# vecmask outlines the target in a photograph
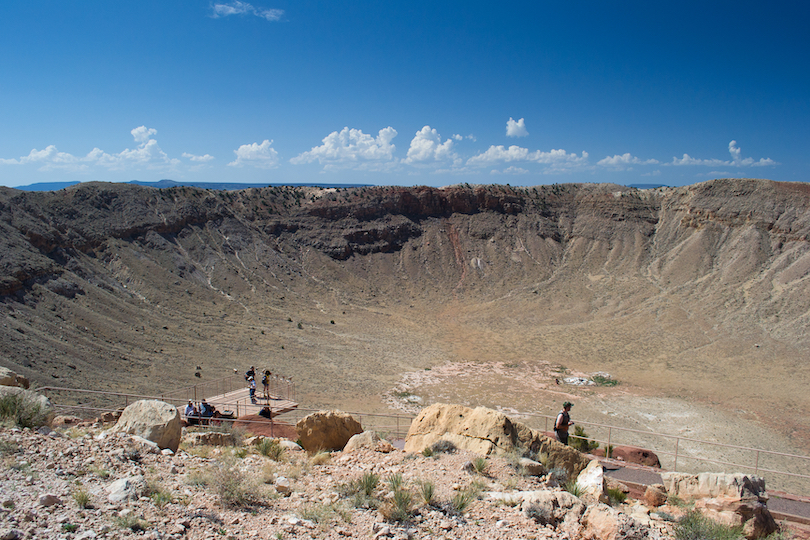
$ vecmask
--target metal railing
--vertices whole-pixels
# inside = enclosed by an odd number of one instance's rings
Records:
[[[118,412],[130,404],[140,400],[161,400],[176,406],[181,412],[187,400],[182,389],[174,393],[175,397],[167,397],[167,394],[156,396],[106,391],[88,390],[63,387],[44,387],[37,390],[50,398],[54,407],[59,413],[85,417],[99,415],[106,412]],[[266,421],[242,419],[237,419],[250,403],[247,399],[219,402],[216,404],[224,408],[222,412],[228,411],[233,412],[237,418],[211,418],[199,427],[219,426],[225,423],[239,422],[241,424],[270,424],[272,431],[279,422],[293,426],[302,418],[321,409],[298,408],[279,414],[274,414],[272,401],[267,403],[272,417]],[[345,411],[357,419],[364,428],[376,431],[385,438],[396,439],[404,439],[414,417],[413,415]],[[61,403],[54,398],[71,393],[77,394],[82,397],[75,404]],[[94,404],[95,398],[108,403],[116,404],[102,406]]]
[[[608,449],[621,445],[641,448],[654,452],[659,458],[663,469],[694,474],[700,472],[723,472],[722,467],[731,467],[733,472],[746,472],[765,477],[769,488],[786,491],[798,495],[810,495],[810,457],[764,449],[701,440],[687,437],[588,422],[578,421],[579,425],[587,426],[591,432],[586,438]],[[161,399],[181,407],[189,398],[183,392],[210,390],[227,387],[227,382],[225,387],[207,386],[203,383],[160,396],[156,396],[56,387],[47,387],[38,389],[50,397],[76,392],[81,398],[72,400],[77,404],[72,405],[52,399],[59,411],[73,411],[81,415],[119,410],[138,399]],[[414,416],[405,414],[391,414],[346,411],[357,419],[365,429],[375,430],[387,439],[404,439]],[[510,416],[528,426],[550,432],[556,416],[527,413],[517,413]],[[319,409],[299,408],[273,416],[273,421],[293,425],[301,418]],[[243,409],[238,401],[218,404],[223,407],[232,407],[237,417]],[[93,404],[93,397],[103,398],[104,402],[117,404],[101,407]],[[235,376],[231,384],[241,388],[244,382]],[[570,438],[583,438],[571,433]],[[707,465],[717,470],[707,471]],[[631,467],[632,463],[622,464]]]
[[[569,434],[571,439],[585,439],[602,444],[605,450],[620,445],[637,447],[654,452],[659,457],[662,469],[693,474],[700,472],[724,472],[721,467],[715,467],[716,471],[707,471],[704,465],[733,467],[735,472],[745,472],[764,477],[770,488],[782,489],[804,495],[810,494],[810,456],[806,456],[763,449],[696,439],[687,437],[588,422],[578,421],[577,425],[587,426],[593,432],[584,437]],[[513,415],[534,420],[535,427],[542,422],[545,433],[552,430],[556,416],[527,413]],[[706,457],[713,453],[719,457]],[[523,422],[532,427],[530,422]]]
[[[245,387],[246,383],[242,375],[235,374],[219,379],[206,381],[161,394],[161,398],[184,401],[191,400],[196,402],[208,397],[227,394]],[[295,402],[296,394],[295,384],[290,377],[278,375],[270,375],[268,382],[269,393],[273,396]],[[262,380],[257,380],[257,393],[263,393]]]

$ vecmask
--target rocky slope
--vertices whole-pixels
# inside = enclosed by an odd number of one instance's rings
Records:
[[[613,517],[613,530],[590,512],[591,520],[584,519],[585,504],[558,487],[554,480],[521,473],[504,458],[489,457],[481,475],[464,465],[479,456],[464,451],[426,456],[398,451],[382,453],[364,449],[328,455],[286,451],[277,461],[261,455],[254,447],[220,447],[184,445],[176,455],[161,453],[142,439],[92,428],[42,433],[1,428],[0,447],[4,464],[0,471],[0,533],[5,538],[75,538],[79,540],[97,538],[375,538],[472,539],[477,538],[596,539],[616,537],[616,513],[621,511],[622,538],[671,538],[673,522],[684,510],[670,505],[651,509],[632,499],[612,509],[602,504],[600,519]],[[412,500],[403,519],[391,518],[390,478],[398,476]],[[555,496],[572,506],[544,513],[518,501],[528,491],[548,494],[550,509]],[[357,481],[371,473],[380,480],[368,498],[357,494]],[[420,498],[426,482],[435,489],[429,503]],[[459,503],[464,493],[476,493]]]
[[[381,397],[405,374],[453,362],[557,365],[563,370],[608,371],[630,388],[709,402],[765,420],[777,406],[784,421],[776,428],[799,443],[810,441],[810,398],[807,394],[810,298],[810,186],[759,180],[717,180],[687,187],[638,190],[612,185],[559,185],[530,188],[461,185],[447,188],[273,188],[220,192],[181,187],[159,189],[117,184],[82,184],[56,192],[33,193],[0,188],[0,363],[40,384],[153,394],[193,383],[195,372],[212,379],[253,363],[296,377],[300,398],[314,406],[382,408]],[[524,408],[538,396],[508,396],[509,403],[483,403]],[[469,402],[490,401],[482,395],[468,396]]]

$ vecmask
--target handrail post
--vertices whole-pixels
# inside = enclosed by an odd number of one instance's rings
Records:
[[[673,472],[677,472],[677,462],[678,458],[679,442],[680,438],[676,436],[675,454],[674,459]]]
[[[267,406],[270,408],[270,421],[271,433],[271,437],[275,438],[274,437],[274,423],[272,411],[272,406],[270,405]]]
[[[608,437],[606,449],[605,454],[607,458],[612,458],[611,437],[612,431],[612,427],[608,427]]]

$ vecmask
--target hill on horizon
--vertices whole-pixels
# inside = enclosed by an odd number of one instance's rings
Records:
[[[395,388],[407,388],[422,403],[448,398],[499,408],[552,410],[565,395],[581,399],[579,414],[617,414],[618,403],[629,394],[693,402],[769,428],[799,448],[810,443],[808,376],[810,296],[810,184],[727,178],[680,188],[637,189],[607,184],[570,184],[524,188],[497,186],[316,188],[279,186],[219,192],[185,186],[160,189],[129,184],[84,183],[56,192],[29,192],[0,188],[0,317],[0,363],[40,384],[147,393],[193,384],[197,365],[206,379],[224,376],[253,364],[295,377],[301,402],[314,406],[388,410]],[[585,374],[604,371],[622,383],[613,389],[554,388],[554,374]],[[447,369],[440,386],[418,377],[439,376]]]

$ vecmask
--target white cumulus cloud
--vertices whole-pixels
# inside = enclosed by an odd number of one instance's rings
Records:
[[[181,156],[195,162],[206,162],[211,161],[216,158],[208,154],[202,155],[202,156],[184,152]]]
[[[122,170],[133,167],[143,166],[149,169],[164,169],[177,165],[179,160],[170,158],[159,146],[156,140],[150,137],[157,134],[156,129],[140,126],[130,131],[137,145],[133,150],[128,148],[118,153],[109,154],[96,147],[84,156],[75,156],[69,153],[58,151],[55,145],[50,145],[42,150],[33,149],[29,154],[18,159],[1,159],[0,163],[21,165],[39,163],[41,171],[58,170],[73,172],[83,172],[89,170],[91,166],[100,166],[112,170]]]
[[[238,0],[234,0],[227,3],[214,3],[212,6],[212,18],[224,17],[232,15],[253,15],[271,21],[279,21],[284,14],[284,10],[276,9],[258,8],[249,3]]]
[[[255,143],[242,145],[235,151],[236,159],[228,164],[228,166],[237,167],[242,167],[246,165],[250,165],[259,168],[273,168],[277,166],[279,161],[278,152],[272,146],[272,141],[265,139],[261,144]]]
[[[569,170],[587,164],[588,158],[588,153],[583,151],[579,157],[576,153],[569,153],[562,149],[554,149],[548,152],[538,150],[532,152],[525,148],[514,145],[507,148],[502,145],[493,145],[484,152],[468,159],[466,165],[479,167],[490,166],[500,162],[513,162],[517,161],[530,162],[546,165],[552,170],[556,171]]]
[[[528,174],[529,172],[528,170],[520,167],[510,166],[502,171],[496,170],[492,170],[489,174],[496,175],[502,174],[509,175],[517,175]]]
[[[524,118],[522,118],[517,121],[516,122],[511,116],[507,122],[506,131],[506,135],[509,137],[524,137],[529,135],[529,134],[525,126]]]
[[[694,158],[685,153],[682,158],[673,157],[673,160],[667,165],[676,166],[687,166],[691,165],[717,167],[731,166],[740,167],[748,167],[771,166],[779,165],[779,163],[769,158],[760,158],[758,161],[753,158],[743,158],[741,149],[737,145],[737,141],[731,140],[728,146],[728,150],[731,157],[731,160],[711,159],[704,159]]]
[[[408,164],[421,163],[432,161],[442,161],[448,159],[456,159],[457,157],[453,150],[453,139],[448,139],[442,143],[440,135],[436,129],[427,125],[417,132],[411,142],[407,155],[403,162]]]
[[[302,164],[316,162],[333,167],[359,167],[370,162],[377,163],[392,161],[395,148],[391,141],[397,134],[396,130],[390,126],[379,131],[376,138],[357,129],[351,129],[344,127],[340,132],[334,131],[322,139],[322,145],[314,147],[310,150],[302,153],[289,160],[293,164]]]
[[[642,160],[637,157],[633,156],[629,153],[626,153],[621,155],[615,155],[612,157],[608,156],[598,162],[597,165],[601,166],[617,168],[627,168],[633,165],[659,164],[659,163],[656,159]]]

